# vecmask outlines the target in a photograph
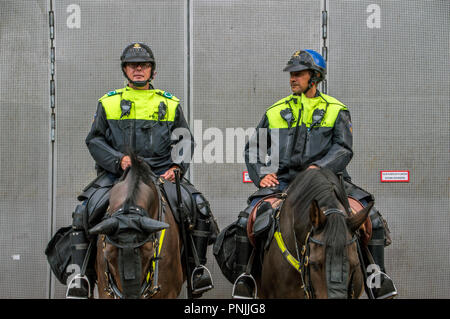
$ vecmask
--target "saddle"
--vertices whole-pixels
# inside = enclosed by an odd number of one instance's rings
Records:
[[[175,183],[169,182],[164,182],[160,187],[171,209],[175,219],[179,225],[181,221],[181,216],[179,216],[178,207],[178,203],[176,187]],[[191,216],[195,213],[196,208],[194,199],[192,198],[192,194],[198,192],[192,185],[185,181],[182,181],[180,184],[181,197],[183,204],[191,218],[195,217]]]
[[[285,198],[281,193],[275,193],[267,196],[258,201],[252,210],[249,216],[247,226],[247,233],[249,240],[253,247],[256,247],[257,237],[271,227],[274,219],[275,219],[274,213],[279,211],[283,202],[284,202]],[[367,217],[366,221],[362,225],[359,230],[361,241],[366,247],[372,236],[372,225],[370,217]],[[355,214],[363,209],[364,207],[361,202],[351,196],[347,196],[352,214]],[[266,205],[264,211],[258,214],[258,210],[262,205]],[[268,236],[267,240],[270,242],[273,236]],[[267,247],[266,243],[265,247]]]

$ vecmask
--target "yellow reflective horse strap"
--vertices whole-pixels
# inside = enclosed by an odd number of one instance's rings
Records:
[[[156,258],[160,255],[163,242],[165,234],[166,229],[162,229],[159,235],[158,243],[158,247],[155,249],[154,256],[152,263],[152,268],[154,271],[155,267],[155,264]],[[148,283],[149,281],[151,276],[151,272],[149,271],[146,279]]]
[[[279,230],[274,233],[274,234],[277,244],[284,258],[301,274],[301,269],[300,262],[294,258],[292,254],[288,251],[286,246],[284,242],[280,231]]]

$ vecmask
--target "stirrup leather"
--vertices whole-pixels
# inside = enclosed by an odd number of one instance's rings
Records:
[[[77,282],[76,284],[75,280],[83,280],[87,282],[88,290],[88,300],[91,296],[91,289],[89,280],[86,275],[76,274],[71,280],[68,284],[67,287],[68,287],[66,291],[66,299],[85,299],[87,298],[69,295],[69,292],[71,288],[77,288]]]
[[[233,299],[256,299],[257,293],[257,287],[256,282],[254,278],[251,274],[243,273],[235,280],[235,281],[233,285],[232,296]],[[249,297],[237,295],[235,293],[236,285],[239,281],[242,278],[246,278],[246,277],[250,279],[253,283],[254,287],[255,287],[254,292],[252,297]]]

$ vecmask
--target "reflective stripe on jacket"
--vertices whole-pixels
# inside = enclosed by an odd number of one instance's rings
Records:
[[[315,98],[308,98],[304,95],[291,95],[282,99],[267,109],[254,134],[250,139],[245,148],[244,155],[250,178],[258,188],[260,180],[269,173],[276,173],[279,180],[289,183],[298,173],[312,164],[330,169],[335,172],[342,172],[346,175],[345,169],[353,156],[352,147],[352,130],[350,114],[346,106],[335,98],[319,92]],[[293,120],[288,122],[286,114],[291,114]],[[268,161],[266,160],[265,149],[267,149]],[[320,118],[318,122],[313,120],[313,116],[316,120]],[[319,117],[321,112],[324,117]]]
[[[98,107],[92,127],[86,139],[86,143],[90,153],[99,167],[117,175],[121,174],[120,161],[129,148],[134,145],[134,151],[146,161],[155,172],[163,172],[175,164],[179,165],[184,174],[189,166],[188,161],[174,163],[171,155],[172,147],[181,141],[181,137],[175,141],[171,139],[172,131],[177,128],[184,128],[190,131],[177,98],[166,92],[157,89],[143,90],[134,89],[128,87],[109,92],[99,99]],[[192,156],[194,145],[192,134],[190,134],[190,141],[184,141],[191,149]],[[120,106],[123,101],[129,101],[129,113]],[[133,128],[135,132],[135,139],[133,144]]]

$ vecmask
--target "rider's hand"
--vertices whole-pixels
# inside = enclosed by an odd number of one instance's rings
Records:
[[[178,168],[179,167],[175,165],[168,169],[165,173],[161,175],[161,177],[171,182],[174,182],[175,180],[175,175],[174,170]]]
[[[279,184],[277,177],[275,173],[271,173],[273,174],[269,174],[263,177],[260,182],[260,187],[270,187],[275,186]]]
[[[122,170],[126,171],[125,170],[126,168],[130,166],[131,166],[131,160],[130,156],[123,156],[120,163]]]
[[[310,169],[319,169],[320,167],[316,165],[313,164],[311,165],[307,168],[307,170]]]

